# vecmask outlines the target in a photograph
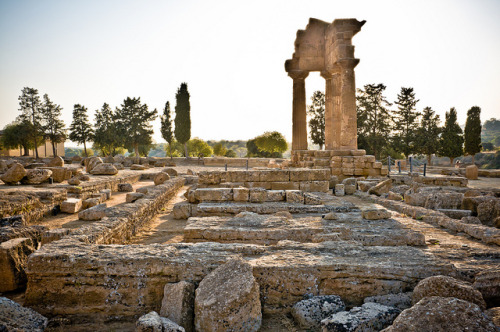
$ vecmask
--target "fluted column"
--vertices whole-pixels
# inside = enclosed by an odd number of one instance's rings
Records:
[[[357,149],[357,119],[355,89],[355,77],[354,68],[358,63],[360,59],[346,59],[337,61],[341,68],[340,72],[341,88],[342,131],[340,141],[342,150],[346,150]]]
[[[293,104],[292,127],[292,150],[307,150],[307,130],[306,107],[305,80],[309,73],[306,71],[291,71],[287,73],[293,80]]]

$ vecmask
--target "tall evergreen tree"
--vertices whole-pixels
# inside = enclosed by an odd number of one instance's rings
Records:
[[[445,124],[442,129],[442,133],[440,141],[440,155],[450,158],[450,165],[454,164],[453,163],[453,159],[462,155],[463,153],[463,146],[464,138],[463,140],[462,130],[457,122],[457,114],[455,108],[451,108],[449,112],[446,112],[445,117]]]
[[[140,157],[139,145],[150,146],[152,145],[152,137],[153,131],[151,122],[156,118],[157,110],[148,111],[148,106],[145,104],[141,104],[140,98],[133,98],[127,97],[121,106],[121,110],[118,107],[115,118],[119,135],[124,138],[125,146],[130,149],[133,149],[136,157]]]
[[[87,108],[84,106],[79,104],[75,104],[73,112],[73,120],[70,127],[70,131],[69,138],[73,141],[84,145],[84,150],[85,156],[89,156],[88,155],[86,147],[86,142],[93,140],[93,136],[94,132],[91,125],[88,120],[87,112]]]
[[[465,154],[472,156],[472,162],[474,163],[475,154],[481,152],[481,123],[480,118],[481,108],[477,106],[473,106],[473,107],[469,109],[467,113],[467,117],[465,125],[464,138],[464,150]]]
[[[415,150],[419,153],[421,153],[427,156],[428,165],[431,165],[432,154],[436,154],[439,150],[440,144],[439,140],[439,136],[441,132],[441,128],[439,127],[440,119],[439,115],[436,115],[434,111],[429,107],[425,107],[423,111],[422,118],[420,125],[416,132],[416,138],[415,140],[417,149]]]
[[[387,87],[382,84],[369,84],[364,86],[364,89],[358,89],[357,102],[357,114],[358,140],[360,144],[360,148],[366,149],[369,154],[375,155],[377,159],[380,159],[381,153],[388,145],[388,137],[390,132],[391,120],[391,115],[387,107],[391,105],[382,94]]]
[[[163,113],[160,118],[161,122],[161,132],[162,136],[166,141],[168,144],[169,154],[172,159],[172,149],[173,133],[172,126],[171,113],[169,101],[167,101],[165,105],[165,107]]]
[[[94,149],[100,149],[104,155],[115,155],[115,149],[120,146],[121,139],[117,132],[115,120],[115,115],[110,107],[107,103],[104,103],[100,110],[96,110],[95,117],[95,132],[93,142],[94,140]]]
[[[185,156],[188,157],[188,148],[187,143],[191,136],[190,104],[189,100],[190,96],[188,89],[187,83],[182,83],[176,93],[176,103],[175,110],[176,114],[175,119],[175,128],[174,132],[176,140],[180,143],[184,145],[185,152]]]
[[[57,152],[56,145],[58,143],[64,142],[66,138],[65,125],[61,119],[61,115],[62,107],[53,103],[49,98],[46,93],[43,97],[44,101],[41,110],[41,114],[44,122],[43,129],[46,138],[48,138],[51,142],[52,147],[54,156],[57,156]]]
[[[321,151],[325,143],[325,94],[320,91],[315,91],[311,97],[312,103],[308,108],[308,112],[311,117],[309,121],[310,135],[311,140],[314,144],[318,144]]]
[[[20,118],[21,122],[29,121],[32,124],[31,129],[31,133],[30,135],[33,141],[33,147],[35,152],[35,156],[38,160],[39,157],[38,152],[38,147],[39,143],[43,143],[43,136],[41,110],[41,102],[40,98],[38,94],[38,90],[33,88],[27,87],[23,88],[21,96],[18,97],[21,113]]]
[[[402,87],[400,93],[398,94],[396,103],[398,110],[393,112],[394,114],[393,120],[394,124],[394,128],[393,145],[396,151],[403,153],[407,159],[410,154],[417,152],[416,151],[416,146],[415,142],[417,129],[419,128],[418,119],[422,113],[416,112],[416,105],[419,100],[415,98],[414,89]]]

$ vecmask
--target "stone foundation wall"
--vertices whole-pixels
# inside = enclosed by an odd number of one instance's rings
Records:
[[[280,169],[258,170],[253,170],[220,171],[205,171],[198,174],[199,178],[198,183],[200,187],[223,187],[232,188],[236,187],[261,188],[268,190],[300,190],[308,192],[327,192],[329,188],[330,172],[328,169]]]
[[[425,176],[425,177],[415,173],[410,176],[406,175],[390,175],[391,179],[393,179],[393,183],[397,185],[400,184],[405,184],[410,185],[413,183],[420,183],[425,185],[442,186],[467,187],[468,179],[466,178],[455,176]]]
[[[137,174],[136,172],[130,173],[127,174],[125,171],[121,171],[118,175],[110,176],[100,176],[94,180],[81,182],[78,186],[68,185],[62,185],[58,187],[64,188],[71,194],[79,198],[84,199],[89,198],[92,194],[97,193],[104,189],[110,189],[113,191],[118,191],[118,184],[123,183],[135,183],[141,179],[141,174]]]

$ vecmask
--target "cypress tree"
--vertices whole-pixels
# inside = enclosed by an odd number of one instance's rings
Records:
[[[95,124],[94,147],[102,151],[103,155],[114,155],[115,149],[120,145],[121,141],[120,137],[117,133],[116,125],[115,120],[115,115],[110,107],[107,103],[104,103],[101,110],[96,110],[95,119]]]
[[[467,115],[464,134],[464,150],[465,154],[472,156],[472,161],[474,164],[474,158],[475,154],[481,151],[481,125],[480,116],[481,108],[477,106],[474,106],[468,110]]]
[[[439,138],[441,131],[439,127],[440,118],[430,107],[426,107],[423,111],[422,118],[420,125],[416,132],[416,138],[415,140],[417,149],[416,151],[423,154],[427,156],[428,165],[431,165],[431,160],[432,154],[438,153],[440,145]]]
[[[318,144],[321,151],[325,142],[325,94],[320,91],[315,91],[311,97],[312,103],[308,108],[308,112],[311,117],[309,121],[310,135],[311,140],[314,144]]]
[[[191,136],[190,104],[189,100],[190,96],[188,89],[187,83],[182,83],[176,93],[176,103],[175,110],[176,114],[175,119],[175,129],[174,131],[176,140],[184,145],[185,155],[186,159],[188,156],[188,150],[187,143]]]
[[[449,112],[446,112],[445,117],[445,124],[442,129],[442,133],[440,141],[440,155],[450,158],[450,165],[454,164],[453,163],[453,159],[462,155],[463,153],[463,132],[457,122],[457,114],[455,108],[451,108]]]
[[[394,128],[395,134],[393,138],[393,143],[395,150],[404,154],[406,158],[411,154],[416,152],[415,137],[416,139],[416,132],[418,128],[418,118],[422,114],[416,111],[416,105],[419,100],[415,98],[414,89],[402,87],[400,92],[397,97],[397,101],[394,103],[398,106],[398,110],[393,112],[394,114]]]
[[[171,113],[169,101],[167,101],[164,110],[163,115],[160,117],[161,121],[161,132],[162,136],[166,141],[168,143],[169,153],[172,159],[172,146],[173,135],[172,126]]]
[[[93,137],[94,132],[88,120],[87,112],[87,108],[84,106],[79,104],[75,104],[73,112],[73,120],[70,126],[70,131],[69,138],[73,141],[84,145],[84,150],[85,156],[89,156],[86,149],[86,142],[91,141]]]

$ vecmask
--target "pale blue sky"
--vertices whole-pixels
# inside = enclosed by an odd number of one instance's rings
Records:
[[[205,139],[249,139],[268,130],[279,130],[291,141],[292,80],[284,72],[284,61],[292,56],[296,30],[305,28],[310,16],[330,22],[337,18],[355,18],[368,21],[353,40],[360,63],[356,69],[357,88],[369,83],[383,83],[387,86],[386,97],[393,102],[402,85],[414,87],[419,102],[418,110],[430,105],[441,117],[451,107],[456,106],[460,123],[464,124],[467,110],[476,104],[482,108],[482,120],[500,116],[500,0],[340,1],[259,0],[247,1],[134,1],[126,0],[46,1],[0,0],[0,128],[13,121],[18,114],[18,97],[24,86],[37,88],[41,95],[48,93],[52,100],[62,106],[66,125],[70,125],[73,105],[79,103],[88,106],[92,120],[94,111],[107,101],[113,108],[119,106],[127,96],[138,97],[152,108],[162,110],[167,99],[174,107],[176,91],[181,82],[187,82],[191,96],[192,135]],[[324,80],[312,72],[305,82],[308,96],[318,89],[324,90]],[[162,142],[158,119],[155,123],[155,141]]]

